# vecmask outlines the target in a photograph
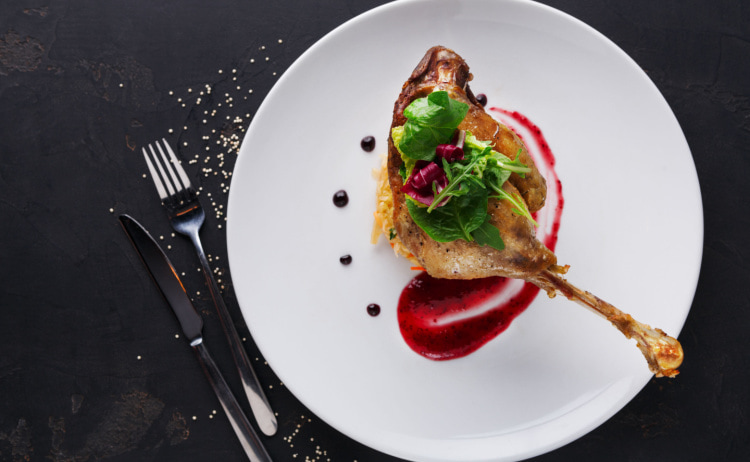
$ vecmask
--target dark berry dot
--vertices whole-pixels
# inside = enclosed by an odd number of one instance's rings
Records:
[[[365,136],[361,141],[361,147],[364,151],[369,152],[373,151],[375,147],[376,141],[374,137],[372,136]]]
[[[487,97],[485,94],[481,93],[475,96],[480,105],[485,106],[487,103]]]
[[[379,315],[381,309],[379,305],[374,303],[367,305],[367,311],[370,316],[375,316]]]
[[[340,260],[341,264],[346,265],[347,265],[351,264],[352,260],[352,256],[348,254],[341,257],[340,256]]]
[[[333,196],[333,203],[338,207],[343,207],[347,205],[349,200],[348,195],[345,190],[338,190]]]

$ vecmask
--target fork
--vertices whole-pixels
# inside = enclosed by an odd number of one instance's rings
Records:
[[[168,142],[163,137],[162,141],[168,158],[158,140],[154,144],[157,150],[150,144],[142,149],[150,174],[161,200],[167,211],[172,226],[174,230],[190,238],[198,256],[215,306],[223,329],[229,343],[234,361],[236,365],[252,411],[261,431],[270,437],[276,433],[278,425],[273,411],[261,387],[224,302],[206,257],[199,235],[199,231],[205,219],[205,213],[186,173]]]

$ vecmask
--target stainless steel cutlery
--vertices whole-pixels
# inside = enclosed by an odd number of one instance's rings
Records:
[[[222,297],[200,240],[199,232],[205,219],[205,214],[194,188],[176,155],[166,140],[162,139],[161,143],[157,141],[142,150],[151,176],[160,198],[167,211],[173,229],[189,238],[195,248],[223,329],[228,342],[247,397],[251,408],[259,427],[263,433],[270,436],[277,432],[277,420],[255,373]]]
[[[197,354],[198,359],[249,459],[253,462],[270,462],[271,459],[226,382],[205,346],[202,335],[203,322],[187,294],[175,268],[150,234],[134,219],[127,215],[122,215],[119,220],[148,270],[178,319],[184,334]]]

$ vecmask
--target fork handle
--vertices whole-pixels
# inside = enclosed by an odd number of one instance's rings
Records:
[[[250,424],[205,346],[201,337],[194,340],[191,344],[207,377],[239,440],[250,462],[271,462],[272,459],[262,444],[258,436]]]
[[[270,437],[276,433],[278,426],[277,420],[252,366],[219,290],[206,256],[198,232],[188,234],[198,255],[215,306],[223,329],[231,350],[234,361],[239,373],[244,390],[249,402],[251,410],[262,432]]]

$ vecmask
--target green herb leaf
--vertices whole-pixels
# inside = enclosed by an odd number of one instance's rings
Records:
[[[516,214],[525,217],[532,222],[534,226],[538,226],[537,222],[533,218],[526,205],[522,198],[518,195],[513,195],[509,193],[502,189],[497,189],[494,191],[498,194],[492,197],[508,200],[513,206],[512,211]]]
[[[469,188],[460,189],[461,184],[466,180],[470,180],[472,170],[478,159],[474,159],[466,165],[456,162],[452,165],[448,164],[446,160],[442,163],[447,172],[446,175],[449,180],[448,184],[440,193],[436,194],[433,203],[429,207],[427,211],[431,213],[437,209],[439,204],[449,197],[463,195],[468,192]]]
[[[468,104],[451,99],[446,91],[436,91],[425,97],[414,100],[404,111],[404,116],[408,118],[397,146],[402,156],[410,159],[432,161],[435,156],[435,148],[440,144],[444,144],[449,142],[453,133],[468,112]]]
[[[504,242],[497,228],[490,223],[489,219],[489,215],[487,215],[486,219],[481,226],[471,233],[477,244],[484,246],[485,245],[493,248],[497,250],[503,250],[505,247]]]
[[[472,232],[481,226],[486,219],[488,194],[486,189],[480,188],[467,188],[467,192],[451,197],[447,204],[428,212],[427,208],[408,198],[407,207],[412,218],[433,240],[440,242],[448,242],[458,239],[473,241]]]
[[[406,118],[426,126],[441,127],[452,127],[455,129],[462,121],[468,111],[468,104],[455,100],[450,98],[447,91],[434,91],[425,98],[419,98],[415,100],[403,111]]]

